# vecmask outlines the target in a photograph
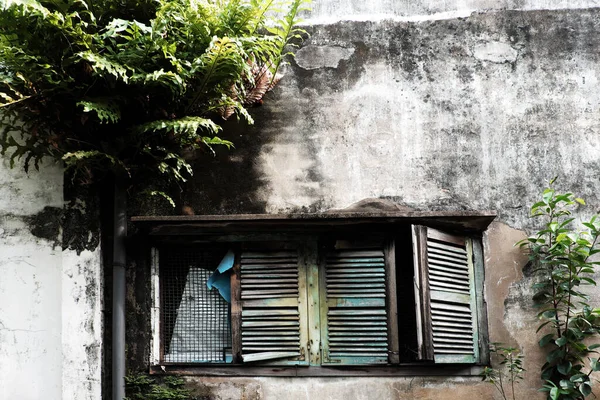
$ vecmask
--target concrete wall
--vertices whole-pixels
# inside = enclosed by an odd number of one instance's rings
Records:
[[[71,399],[100,399],[102,282],[99,251],[86,251],[80,254],[70,250],[62,250],[60,223],[63,204],[63,183],[62,170],[59,166],[43,165],[40,172],[32,171],[27,175],[18,167],[9,170],[7,159],[0,162],[0,399],[47,400]]]
[[[570,9],[582,9],[600,6],[600,1],[596,0],[453,0],[373,0],[369,1],[353,0],[318,0],[313,2],[312,11],[306,15],[310,24],[320,21],[351,20],[371,20],[385,18],[410,19],[432,19],[446,18],[452,15],[467,15],[473,11],[510,10],[547,10]]]
[[[596,1],[382,1],[318,0],[306,25],[311,36],[298,51],[277,89],[268,96],[263,107],[254,110],[258,125],[232,137],[237,149],[198,163],[196,176],[180,198],[181,205],[198,214],[259,212],[316,212],[345,207],[364,198],[384,198],[417,210],[497,210],[499,216],[484,236],[486,267],[486,293],[491,341],[501,341],[521,348],[526,357],[526,381],[518,386],[519,398],[539,398],[539,369],[544,357],[537,347],[535,311],[530,303],[532,278],[524,268],[527,259],[512,245],[535,227],[528,209],[551,178],[559,175],[558,187],[579,193],[590,205],[576,214],[582,218],[600,209],[599,183],[600,169],[600,4]],[[412,399],[467,398],[500,398],[489,385],[472,378],[351,378],[287,379],[259,378],[189,378],[190,386],[212,398],[292,399],[385,398]],[[591,292],[597,305],[600,301],[600,290]]]

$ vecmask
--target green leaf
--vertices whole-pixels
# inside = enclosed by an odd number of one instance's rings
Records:
[[[176,205],[173,199],[163,191],[159,191],[153,190],[155,191],[150,191],[144,192],[148,195],[151,196],[155,196],[160,197],[164,199],[174,208],[176,207]]]
[[[142,133],[163,131],[167,133],[172,131],[173,133],[183,135],[181,137],[186,139],[185,142],[195,143],[196,139],[200,140],[199,134],[202,132],[216,134],[220,132],[222,128],[211,120],[206,118],[190,116],[184,118],[168,120],[159,120],[147,123],[139,126],[138,131]]]
[[[579,387],[579,391],[586,397],[592,394],[592,387],[587,383],[582,383]]]
[[[544,347],[545,346],[553,340],[554,340],[554,334],[551,333],[544,336],[540,339],[538,343],[540,347]]]
[[[579,198],[575,198],[575,201],[580,204],[583,205],[585,205],[586,204],[584,200],[585,199]]]
[[[571,371],[572,367],[572,363],[571,362],[568,362],[560,364],[557,366],[557,370],[563,375],[568,375]]]
[[[559,348],[550,352],[546,357],[547,362],[551,364],[561,359],[565,356],[565,352],[564,348]]]
[[[570,390],[574,388],[574,384],[570,380],[564,379],[565,380],[560,380],[559,384],[561,388],[566,390]]]
[[[556,345],[560,347],[565,346],[563,345],[567,344],[567,338],[564,336],[561,337],[555,340]]]
[[[550,189],[545,189],[542,196],[544,204],[548,205],[554,196],[555,191],[554,190],[549,188]]]
[[[84,113],[95,113],[101,123],[107,123],[109,122],[114,124],[118,122],[121,118],[121,114],[119,106],[113,100],[106,98],[102,99],[95,99],[91,101],[83,100],[76,103],[77,106],[82,107]]]
[[[83,52],[77,53],[77,56],[89,63],[93,71],[99,76],[105,78],[113,78],[127,83],[129,78],[128,74],[131,68],[125,65],[119,63],[99,54],[96,54],[90,51],[85,51]]]

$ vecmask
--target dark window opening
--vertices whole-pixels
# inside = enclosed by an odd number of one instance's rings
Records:
[[[231,361],[231,333],[229,304],[216,291],[207,289],[207,281],[225,253],[223,249],[214,246],[210,248],[172,247],[160,249],[161,311],[161,329],[162,361],[168,363],[223,363]]]
[[[350,230],[298,235],[295,239],[244,241],[189,245],[168,244],[158,248],[160,308],[160,364],[178,364],[316,366],[383,366],[419,363],[473,364],[479,362],[480,337],[478,331],[472,238],[407,224],[396,224],[382,232]],[[222,271],[230,297],[206,285],[230,254],[231,266]]]

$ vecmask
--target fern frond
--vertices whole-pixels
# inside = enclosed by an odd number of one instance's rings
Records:
[[[118,36],[122,37],[128,40],[134,40],[138,38],[143,34],[147,34],[152,33],[152,28],[140,22],[134,20],[132,21],[124,20],[119,18],[115,18],[109,22],[103,30],[100,36],[103,39],[107,39],[114,38]]]
[[[65,171],[73,170],[75,175],[84,171],[87,175],[91,175],[91,171],[97,169],[104,164],[108,164],[112,170],[117,170],[125,173],[130,176],[129,168],[118,158],[107,153],[96,150],[92,150],[84,151],[79,151],[69,152],[63,155],[62,159],[65,166]]]
[[[266,93],[271,90],[278,82],[281,78],[281,75],[274,76],[271,71],[268,65],[261,65],[253,64],[252,69],[252,79],[246,90],[243,100],[243,104],[249,106],[260,102]]]
[[[234,146],[232,142],[227,140],[225,140],[215,136],[216,137],[209,138],[211,137],[203,137],[202,140],[204,144],[211,148],[212,148],[213,145],[223,145],[230,149]]]
[[[189,116],[179,119],[153,121],[142,125],[137,128],[140,133],[155,132],[163,131],[167,133],[171,132],[177,135],[182,145],[195,144],[201,133],[216,135],[223,129],[211,120],[206,118]]]
[[[308,9],[307,6],[312,0],[293,0],[285,16],[277,21],[276,27],[267,27],[267,30],[277,38],[279,48],[278,52],[279,56],[274,64],[273,72],[273,78],[276,76],[280,66],[285,56],[293,56],[293,52],[285,52],[286,46],[290,45],[293,40],[298,39],[302,40],[302,35],[308,35],[305,30],[295,27],[302,21],[299,17],[300,12]]]
[[[229,38],[219,38],[215,36],[206,52],[194,61],[192,68],[192,73],[202,77],[195,96],[187,108],[188,112],[196,104],[202,95],[204,95],[207,87],[223,86],[230,82],[238,81],[242,80],[242,75],[248,68],[246,61],[247,55],[243,49],[239,41]]]
[[[110,77],[120,80],[127,83],[129,78],[128,73],[130,68],[112,61],[105,57],[90,51],[85,51],[76,54],[79,58],[88,62],[93,70],[97,75],[105,78]]]
[[[154,83],[158,84],[167,88],[172,92],[174,96],[182,95],[185,91],[185,86],[184,81],[180,75],[169,71],[167,72],[161,69],[160,70],[145,74],[135,74],[131,77],[131,81],[135,83],[149,84]]]
[[[189,163],[188,163],[180,156],[174,153],[168,153],[164,156],[163,161],[159,162],[158,167],[159,172],[165,175],[172,177],[177,181],[185,182],[188,180],[183,176],[183,172],[187,173],[190,177],[193,175],[193,170]]]
[[[172,197],[167,194],[163,191],[155,190],[146,190],[141,193],[143,195],[151,196],[150,197],[154,196],[159,197],[164,199],[175,209],[176,205]]]
[[[83,108],[83,112],[88,113],[95,112],[101,124],[110,122],[114,124],[118,122],[121,118],[121,112],[119,106],[115,102],[105,98],[106,99],[95,99],[91,101],[83,100],[78,102],[76,105]]]
[[[62,159],[67,167],[67,169],[71,166],[82,160],[91,159],[103,159],[108,160],[111,164],[116,165],[121,165],[125,168],[121,161],[114,157],[110,155],[100,151],[94,150],[89,151],[78,151],[66,153],[62,158]]]

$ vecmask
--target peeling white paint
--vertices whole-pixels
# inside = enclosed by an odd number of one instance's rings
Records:
[[[480,43],[474,46],[473,51],[473,55],[477,60],[488,61],[495,63],[504,63],[506,62],[511,63],[517,61],[518,51],[507,44],[499,42],[488,42],[484,43]]]
[[[337,68],[342,60],[348,60],[354,52],[354,48],[349,48],[338,46],[306,46],[297,51],[295,58],[297,65],[304,69],[311,70],[321,68]]]

